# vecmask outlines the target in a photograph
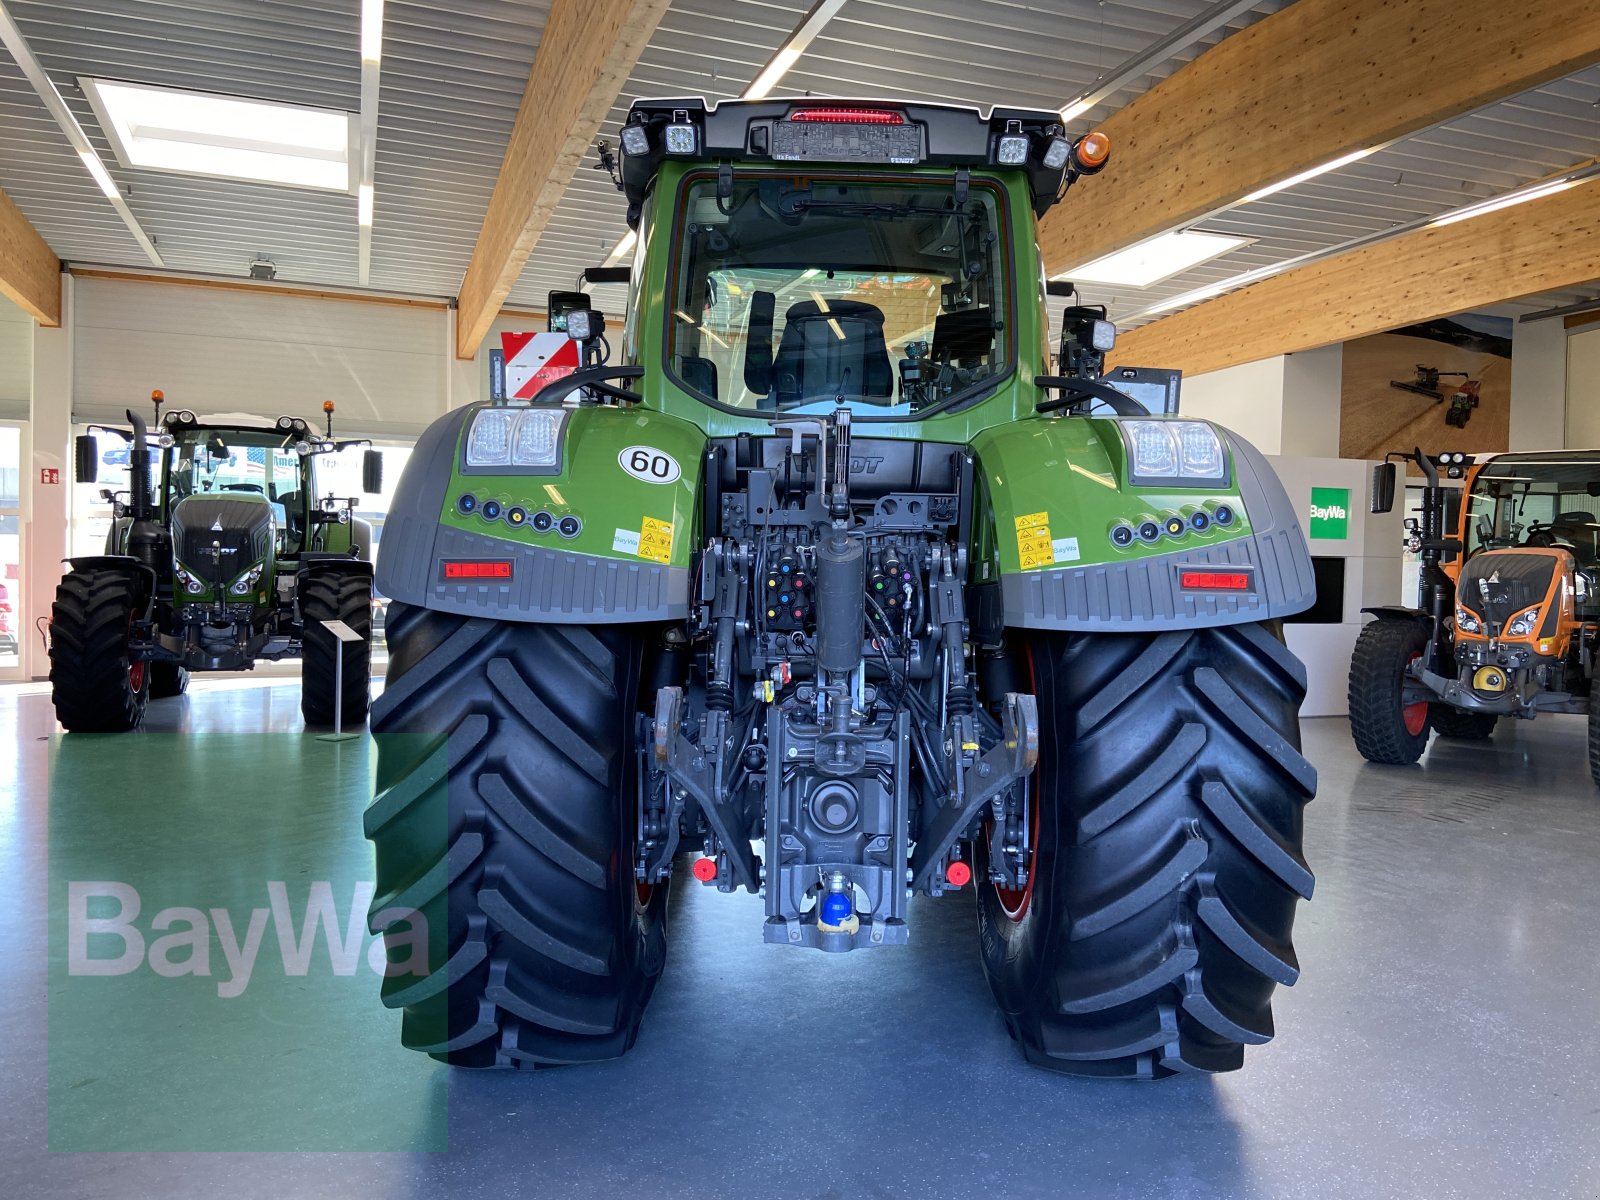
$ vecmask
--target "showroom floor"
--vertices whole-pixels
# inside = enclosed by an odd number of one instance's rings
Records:
[[[533,1073],[457,1074],[396,1048],[397,1018],[376,1003],[377,981],[366,965],[286,973],[272,933],[251,987],[223,1000],[215,978],[169,978],[147,969],[113,979],[68,977],[60,932],[69,881],[119,881],[140,891],[146,938],[156,906],[229,908],[238,934],[275,879],[297,914],[324,879],[342,921],[369,861],[359,828],[369,766],[365,742],[333,746],[301,736],[292,682],[229,687],[205,681],[187,699],[153,705],[145,735],[53,742],[49,697],[37,689],[0,688],[0,724],[16,747],[0,764],[0,1152],[0,1195],[99,1197],[779,1196],[1412,1197],[1594,1196],[1600,1170],[1600,1080],[1587,1053],[1600,1015],[1599,907],[1600,802],[1583,767],[1581,721],[1556,717],[1506,730],[1488,745],[1438,744],[1418,770],[1361,765],[1342,720],[1308,721],[1305,738],[1322,790],[1308,812],[1307,851],[1319,884],[1295,931],[1304,977],[1276,1003],[1278,1037],[1232,1075],[1139,1085],[1078,1082],[1025,1067],[994,1013],[979,966],[970,899],[916,903],[909,949],[834,958],[759,943],[759,900],[723,897],[680,882],[672,955],[634,1053],[615,1064]],[[244,1153],[291,1146],[362,1153]]]

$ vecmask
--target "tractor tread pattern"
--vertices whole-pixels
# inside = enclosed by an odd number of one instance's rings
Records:
[[[1040,802],[1055,806],[1043,820],[1030,908],[1018,923],[1006,917],[992,888],[979,891],[984,964],[1008,1027],[1032,1063],[1065,1073],[1141,1079],[1237,1069],[1244,1049],[1272,1038],[1271,993],[1300,974],[1291,939],[1294,909],[1315,883],[1302,854],[1303,806],[1315,793],[1316,772],[1299,751],[1298,710],[1305,693],[1305,672],[1270,629],[1249,625],[1155,634],[1030,634],[1041,722]]]
[[[67,573],[59,583],[52,608],[50,631],[50,680],[57,719],[68,732],[126,732],[142,724],[149,693],[147,666],[146,687],[136,691],[130,682],[129,625],[138,597],[138,578],[130,571],[97,568]]]
[[[402,1042],[454,1065],[491,1068],[541,1067],[614,1058],[631,1047],[665,958],[665,888],[638,905],[621,824],[630,767],[637,637],[630,630],[519,624],[437,613],[394,601],[387,614],[390,678],[371,715],[379,751],[378,792],[365,817],[366,834],[375,842],[379,895],[372,912],[415,905],[427,920],[434,973],[420,980],[408,975],[384,979],[383,1003],[403,1009]]]
[[[1434,703],[1429,706],[1431,727],[1436,734],[1445,738],[1467,741],[1481,741],[1491,739],[1499,719],[1496,714],[1472,712],[1456,708],[1446,703]]]
[[[360,726],[368,716],[371,645],[371,578],[364,573],[337,569],[337,565],[314,564],[307,567],[300,584],[299,601],[302,623],[302,669],[301,710],[306,726],[320,727],[333,725],[338,659],[343,655],[342,720],[346,726]],[[362,637],[358,642],[342,643],[320,623],[326,620],[341,620]]]
[[[1426,747],[1429,735],[1429,722],[1415,735],[1406,729],[1401,703],[1403,671],[1412,654],[1424,651],[1428,640],[1425,630],[1415,621],[1380,617],[1362,628],[1353,651],[1348,686],[1348,710],[1353,738],[1359,752],[1368,761],[1397,766],[1416,762]]]

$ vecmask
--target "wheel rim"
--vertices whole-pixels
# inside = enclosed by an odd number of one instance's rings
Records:
[[[993,885],[997,901],[1008,920],[1019,923],[1028,911],[1037,875],[1036,864],[1039,836],[1039,814],[1041,806],[1040,787],[1040,764],[1036,763],[1033,779],[1033,794],[1029,817],[1029,846],[1026,860],[1027,880],[1023,888],[1019,890],[1005,888],[998,884]],[[1031,645],[1026,655],[1033,694],[1037,696],[1037,686]],[[992,818],[990,822],[991,855],[994,851]]]
[[[1423,733],[1428,717],[1428,702],[1421,702],[1402,706],[1402,714],[1404,725],[1409,735],[1414,737]],[[1410,665],[1422,657],[1420,650],[1411,654],[1401,675],[1401,686],[1403,691],[1405,677],[1409,672]]]
[[[147,662],[131,660],[131,648],[128,672],[128,679],[131,692],[136,696],[144,690],[147,668]],[[128,641],[132,641],[133,616],[130,612],[128,624]]]

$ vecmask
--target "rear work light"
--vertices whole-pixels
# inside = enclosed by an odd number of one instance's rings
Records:
[[[799,122],[878,125],[905,125],[905,119],[901,113],[889,110],[858,108],[827,108],[800,108],[790,113],[788,120]]]
[[[446,580],[492,579],[497,580],[510,580],[513,574],[513,563],[507,560],[489,561],[447,561],[443,561],[443,575]]]
[[[1246,591],[1251,589],[1251,575],[1247,572],[1185,570],[1180,573],[1180,583],[1183,589]]]

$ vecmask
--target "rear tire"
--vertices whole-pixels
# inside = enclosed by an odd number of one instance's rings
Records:
[[[131,571],[93,569],[68,573],[59,584],[52,609],[50,645],[50,678],[57,719],[68,732],[126,732],[141,725],[149,695],[148,664],[131,660],[130,633],[140,598],[138,577]]]
[[[159,699],[175,697],[185,693],[189,682],[189,672],[179,664],[162,661],[156,661],[149,664],[150,684],[150,699]]]
[[[358,726],[367,720],[369,699],[371,632],[371,574],[313,564],[300,576],[299,603],[302,621],[302,714],[306,726],[331,726],[334,722],[338,656],[343,654],[343,691],[342,722],[348,726]],[[321,623],[325,620],[341,620],[362,637],[359,642],[341,643]]]
[[[1416,763],[1426,747],[1429,735],[1431,704],[1402,705],[1404,676],[1409,662],[1425,653],[1429,637],[1419,622],[1379,617],[1362,628],[1353,652],[1348,685],[1348,706],[1352,733],[1357,749],[1367,761],[1395,765]]]
[[[1436,734],[1442,737],[1459,740],[1480,741],[1490,739],[1498,722],[1497,715],[1464,711],[1443,703],[1433,703],[1429,705],[1431,727]]]
[[[979,919],[985,971],[1010,1031],[1032,1063],[1059,1072],[1098,1077],[1155,1078],[1183,1071],[1224,1071],[1242,1066],[1244,1045],[1266,1042],[1274,1033],[1269,999],[1277,983],[1292,984],[1300,972],[1290,938],[1296,899],[1311,897],[1314,879],[1301,854],[1302,808],[1315,791],[1315,771],[1299,752],[1297,712],[1305,691],[1304,668],[1261,624],[1157,634],[1033,635],[1028,644],[1041,730],[1031,887],[1021,894],[979,887]],[[977,849],[979,879],[987,872],[982,839]]]
[[[383,1002],[403,1009],[402,1042],[455,1066],[523,1068],[617,1058],[631,1047],[665,960],[667,886],[636,890],[633,870],[638,689],[642,639],[629,628],[522,624],[458,617],[393,602],[387,611],[390,670],[372,720],[379,747],[377,796],[365,815],[366,834],[375,842],[377,877],[373,930],[384,908],[418,909],[428,921],[430,975],[385,978]]]

